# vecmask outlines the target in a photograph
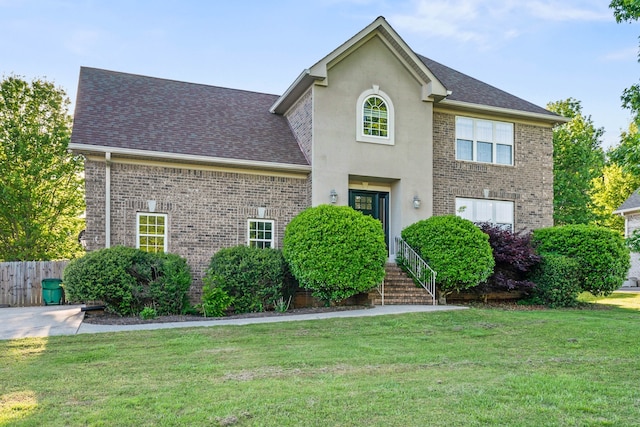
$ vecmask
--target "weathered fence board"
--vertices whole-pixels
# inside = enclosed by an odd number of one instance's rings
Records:
[[[14,307],[34,306],[43,305],[42,296],[42,280],[46,278],[62,278],[62,271],[69,261],[65,260],[63,261],[42,261],[10,262],[0,263],[0,305],[7,305]]]

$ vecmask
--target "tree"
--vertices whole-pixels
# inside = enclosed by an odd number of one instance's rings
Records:
[[[621,167],[624,172],[640,178],[640,133],[638,133],[638,127],[636,123],[631,123],[628,131],[622,133],[620,143],[615,147],[609,150],[607,154],[609,161]]]
[[[590,196],[593,179],[601,175],[605,157],[600,144],[604,129],[595,127],[590,116],[583,116],[580,101],[570,98],[565,100],[548,104],[546,108],[572,120],[555,128],[553,134],[554,156],[554,221],[555,225],[576,224],[586,224],[596,220],[595,214],[591,211],[591,200]]]
[[[612,0],[609,6],[613,10],[617,23],[626,22],[630,23],[639,19],[640,17],[640,3],[635,0]],[[634,121],[638,124],[640,121],[640,84],[635,84],[624,90],[621,97],[623,109],[624,108],[631,110],[634,116]]]
[[[52,83],[37,79],[30,83],[11,75],[0,82],[0,201],[0,260],[41,260],[73,257],[82,251],[77,239],[84,222],[80,217],[84,210],[83,181],[81,174],[83,167],[81,158],[70,154],[67,150],[71,132],[71,118],[68,113],[69,101],[63,89],[55,88]]]
[[[618,208],[640,184],[640,177],[624,171],[622,167],[614,163],[610,163],[603,168],[602,176],[594,179],[592,185],[592,196],[593,208],[598,218],[594,223],[601,226],[617,231],[621,234],[624,234],[624,218],[620,216],[611,213]]]
[[[611,8],[614,10],[614,15],[618,23],[625,21],[629,22],[640,18],[640,3],[635,0],[612,0],[609,6]]]

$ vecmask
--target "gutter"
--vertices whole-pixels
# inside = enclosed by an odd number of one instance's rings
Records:
[[[213,157],[206,156],[164,152],[112,147],[88,144],[70,143],[68,147],[74,151],[85,153],[104,153],[109,155],[109,162],[112,154],[128,157],[133,157],[157,159],[176,161],[176,160],[188,163],[195,163],[247,168],[252,169],[274,170],[281,171],[307,173],[311,171],[311,166],[307,165],[259,161]]]
[[[105,156],[105,161],[106,165],[105,170],[105,248],[110,248],[111,244],[110,242],[111,232],[111,162],[111,153],[106,151]]]
[[[441,108],[449,107],[453,109],[456,109],[472,111],[480,111],[492,114],[498,114],[504,116],[514,116],[547,122],[551,124],[563,124],[569,122],[571,119],[550,112],[549,114],[529,112],[507,108],[483,105],[461,101],[451,100],[445,98],[445,99],[434,105],[434,108],[443,107]]]

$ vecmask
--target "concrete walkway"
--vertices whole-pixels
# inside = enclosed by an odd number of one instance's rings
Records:
[[[0,308],[0,340],[15,339],[29,337],[43,337],[57,335],[73,335],[77,333],[85,314],[81,310],[81,306],[77,305],[63,305],[61,306],[46,306],[11,308]]]
[[[83,323],[84,313],[80,311],[82,306],[58,306],[15,308],[0,308],[0,340],[5,340],[29,337],[39,337],[57,335],[68,335],[143,330],[195,327],[206,327],[228,325],[239,325],[325,319],[332,318],[362,317],[417,312],[427,312],[446,311],[466,309],[466,307],[448,305],[444,306],[407,305],[379,306],[368,309],[306,314],[216,320],[166,323],[153,323],[133,325],[102,325]]]

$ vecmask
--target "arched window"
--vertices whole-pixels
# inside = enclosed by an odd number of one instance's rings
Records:
[[[372,89],[367,90],[360,95],[357,105],[357,141],[393,145],[394,111],[390,99],[384,92],[380,91],[379,87],[374,85]]]
[[[388,137],[388,110],[386,102],[378,96],[371,96],[365,100],[363,108],[363,134],[369,136],[373,136]]]

